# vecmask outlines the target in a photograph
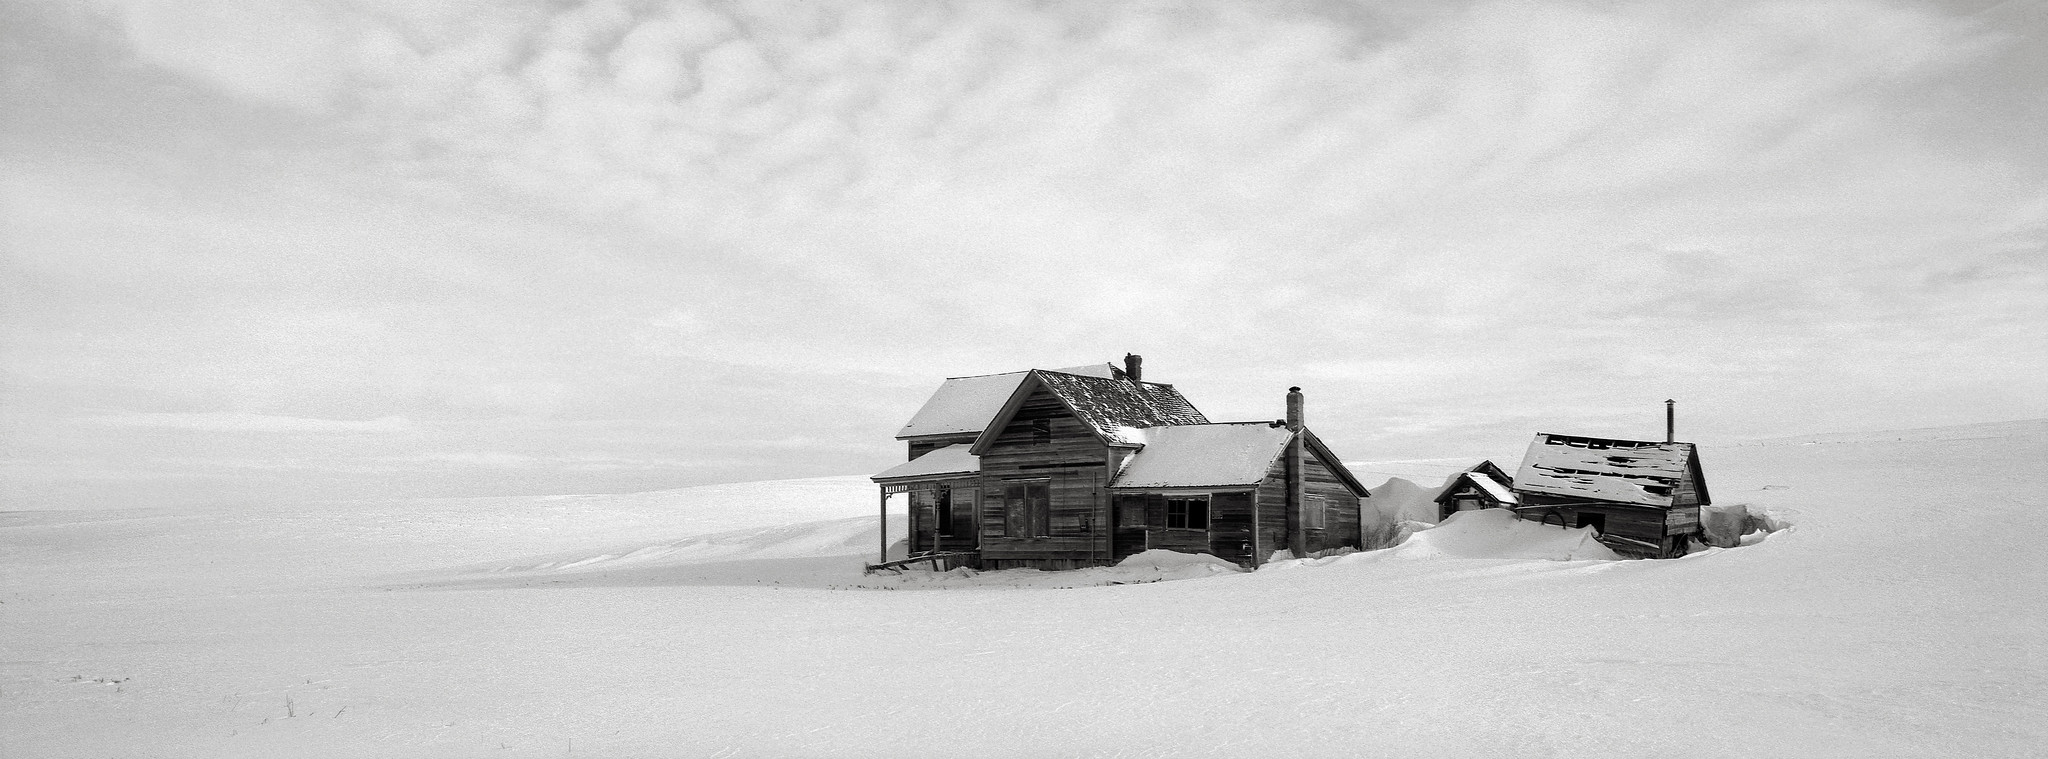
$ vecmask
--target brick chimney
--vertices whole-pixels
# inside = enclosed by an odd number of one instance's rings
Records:
[[[1135,382],[1142,382],[1142,356],[1135,354],[1127,354],[1124,358],[1125,367],[1124,371],[1130,381]]]
[[[1286,399],[1286,425],[1290,430],[1299,431],[1304,427],[1304,397],[1299,386],[1290,387]]]

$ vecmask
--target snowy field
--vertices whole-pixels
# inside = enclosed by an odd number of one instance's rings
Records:
[[[2048,420],[1874,434],[1818,436],[1702,448],[1708,483],[1719,504],[1749,503],[1793,526],[1671,562],[1602,560],[1571,533],[1462,517],[1391,550],[1276,565],[1249,574],[1190,560],[1078,572],[862,576],[875,544],[874,489],[862,476],[756,483],[630,495],[334,503],[229,511],[0,512],[0,756],[15,757],[1325,756],[2048,756],[2048,529],[2044,529]],[[1455,469],[1438,461],[1359,465],[1369,486],[1399,473],[1388,496],[1424,497]]]

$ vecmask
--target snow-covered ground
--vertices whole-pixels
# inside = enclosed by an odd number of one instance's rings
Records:
[[[1713,496],[1792,523],[1790,529],[1672,561],[1610,561],[1574,533],[1467,514],[1391,550],[1286,562],[1250,574],[1167,554],[1093,571],[861,575],[875,547],[874,489],[861,476],[758,483],[631,495],[340,503],[235,511],[0,512],[0,756],[9,757],[1269,756],[1285,754],[1419,756],[2043,756],[2048,741],[2048,597],[2043,581],[2048,420],[1927,430],[1791,438],[1701,450]],[[1424,497],[1457,467],[1439,461],[1358,466],[1413,483],[1403,497]]]

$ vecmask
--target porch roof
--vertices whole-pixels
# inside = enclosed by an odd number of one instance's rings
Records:
[[[917,458],[874,475],[870,479],[877,482],[927,478],[937,478],[972,475],[979,473],[979,458],[969,453],[970,446],[966,444],[953,444],[929,452]]]

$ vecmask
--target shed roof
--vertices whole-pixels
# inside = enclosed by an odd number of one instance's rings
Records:
[[[1105,443],[1130,446],[1141,445],[1141,441],[1132,438],[1131,430],[1173,425],[1206,424],[1209,420],[1171,385],[1081,375],[1045,370],[1033,370],[1019,383],[973,445],[977,456],[994,443],[996,435],[1036,389],[1045,388],[1061,401]]]
[[[874,475],[870,479],[875,481],[941,477],[979,473],[979,458],[971,454],[967,444],[953,444],[930,451],[919,457]]]
[[[1681,481],[1690,474],[1702,503],[1707,502],[1705,484],[1699,474],[1695,449],[1692,443],[1666,443],[1597,438],[1541,433],[1533,439],[1513,483],[1517,491],[1668,508]]]
[[[1285,427],[1274,427],[1270,422],[1251,422],[1153,427],[1138,431],[1145,448],[1130,458],[1111,483],[1111,487],[1157,488],[1256,485],[1263,480],[1272,463],[1285,449],[1294,434]]]
[[[1029,370],[997,374],[948,378],[896,435],[896,439],[946,434],[980,433],[1000,410],[1027,374]],[[1106,363],[1058,369],[1065,374],[1110,378],[1122,371]]]

